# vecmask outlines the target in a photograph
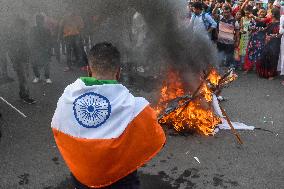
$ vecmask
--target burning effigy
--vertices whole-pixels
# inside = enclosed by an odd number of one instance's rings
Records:
[[[237,79],[237,76],[232,69],[227,71],[222,77],[215,68],[210,68],[204,75],[201,79],[200,84],[194,92],[186,92],[181,78],[178,71],[169,70],[167,80],[162,87],[159,101],[156,110],[158,114],[159,124],[173,128],[176,131],[180,133],[185,132],[194,132],[208,136],[213,135],[217,132],[219,128],[224,129],[231,129],[238,139],[239,143],[242,143],[240,136],[235,129],[234,124],[239,129],[253,129],[253,128],[240,123],[232,123],[223,108],[219,104],[217,98],[220,94],[223,88],[228,84]]]

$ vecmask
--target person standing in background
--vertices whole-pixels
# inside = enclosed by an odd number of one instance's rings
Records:
[[[241,61],[240,59],[241,68],[242,66],[243,68],[246,55],[248,43],[250,38],[250,27],[252,20],[253,20],[251,16],[252,14],[252,6],[248,5],[247,5],[244,10],[245,12],[245,16],[241,18],[240,27],[240,42],[239,47],[240,51],[240,55]]]
[[[240,63],[240,50],[239,45],[235,47],[234,50],[234,59],[235,67],[237,70],[241,70]],[[239,27],[240,27],[240,24],[242,16],[241,12],[243,11],[238,11],[235,15],[235,17],[234,17],[236,21],[235,25]],[[239,44],[240,42],[240,32],[237,33],[239,34],[237,34],[235,43]]]
[[[52,55],[55,55],[56,59],[58,62],[59,63],[61,62],[60,45],[60,40],[58,39],[59,31],[59,24],[57,20],[52,17],[46,15],[42,13],[44,16],[45,23],[44,24],[45,28],[48,29],[51,35],[51,39]]]
[[[19,89],[19,95],[23,102],[30,104],[33,104],[37,102],[29,96],[29,90],[27,82],[28,65],[29,61],[30,52],[28,44],[27,36],[26,32],[27,28],[27,21],[17,16],[11,27],[9,32],[8,53],[14,69],[18,77]]]
[[[276,75],[277,77],[277,69],[280,51],[280,49],[281,39],[279,34],[280,22],[280,9],[278,8],[273,8],[271,12],[272,14],[272,21],[267,27],[264,31],[265,31],[266,35],[264,50],[263,49],[262,56],[260,62],[257,66],[257,72],[260,77],[266,78],[270,80],[273,80]]]
[[[75,13],[75,11],[71,11],[65,16],[64,17],[60,23],[60,34],[63,35],[63,40],[65,41],[67,48],[67,67],[63,70],[66,72],[71,70],[72,62],[72,55],[74,55],[75,56],[77,65],[82,65],[83,63],[83,58],[84,50],[83,43],[81,37],[81,33],[84,27],[84,23],[82,17]]]
[[[36,18],[36,26],[32,28],[31,33],[31,53],[32,51],[31,61],[33,68],[33,72],[35,76],[33,83],[38,83],[40,79],[40,68],[43,67],[44,69],[45,80],[47,84],[51,84],[52,82],[50,78],[50,71],[51,51],[51,35],[49,31],[49,30],[44,27],[44,16],[42,15],[37,15]]]
[[[217,24],[213,18],[208,14],[204,12],[203,11],[203,3],[199,2],[194,2],[192,5],[193,14],[190,21],[190,25],[193,29],[193,32],[202,34],[208,38],[209,39],[211,39],[212,31],[217,28]]]
[[[244,68],[244,72],[245,74],[252,70],[253,70],[254,66],[258,64],[261,58],[263,49],[265,44],[265,33],[262,29],[266,28],[266,24],[264,21],[260,21],[266,18],[266,10],[262,8],[259,11],[257,19],[253,19],[256,21],[254,23],[253,21],[250,27],[251,32],[251,36],[248,45],[247,50],[247,54],[245,60]]]
[[[220,52],[224,52],[226,59],[225,66],[228,67],[234,67],[234,60],[233,56],[235,47],[239,45],[238,43],[239,41],[239,26],[240,25],[236,24],[236,21],[232,15],[232,10],[230,6],[224,6],[223,9],[223,15],[220,16],[219,21],[219,32],[217,44],[217,47]]]

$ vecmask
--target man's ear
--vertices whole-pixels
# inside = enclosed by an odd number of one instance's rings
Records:
[[[116,80],[119,80],[120,78],[121,71],[121,67],[120,66],[117,70],[116,75]]]

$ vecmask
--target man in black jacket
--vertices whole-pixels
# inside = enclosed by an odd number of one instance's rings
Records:
[[[30,104],[34,104],[36,101],[29,96],[29,91],[27,81],[27,77],[29,57],[30,52],[29,49],[26,33],[25,31],[27,26],[27,22],[23,19],[17,17],[12,25],[10,32],[9,41],[8,53],[10,58],[13,65],[13,67],[18,77],[19,89],[20,89],[19,94],[20,98],[26,103]]]

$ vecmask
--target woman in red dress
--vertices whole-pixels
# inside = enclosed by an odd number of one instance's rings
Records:
[[[277,68],[280,50],[281,39],[279,34],[280,20],[280,12],[279,8],[273,8],[272,11],[272,22],[268,25],[266,29],[264,30],[266,34],[265,45],[263,49],[262,56],[260,61],[256,66],[257,72],[260,77],[266,78],[270,80],[274,79],[274,78],[277,74]]]

